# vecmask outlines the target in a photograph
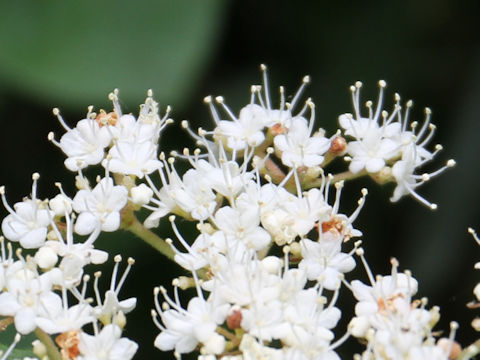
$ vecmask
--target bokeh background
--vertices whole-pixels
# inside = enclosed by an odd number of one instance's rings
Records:
[[[272,89],[285,84],[288,94],[293,94],[304,75],[309,74],[313,80],[307,92],[317,105],[317,123],[331,134],[337,129],[337,115],[352,111],[348,87],[358,79],[364,83],[363,100],[376,99],[378,79],[387,80],[387,109],[393,102],[393,92],[399,92],[405,100],[414,99],[413,119],[422,121],[425,105],[433,109],[433,122],[439,127],[434,141],[446,147],[429,169],[433,171],[453,156],[457,161],[457,167],[425,186],[420,193],[440,206],[435,213],[408,197],[393,205],[388,200],[393,186],[379,187],[367,179],[348,183],[343,197],[343,209],[347,214],[353,209],[361,187],[366,186],[371,190],[366,205],[355,225],[364,232],[364,244],[371,267],[377,274],[390,272],[389,257],[398,257],[402,269],[411,269],[420,283],[420,296],[428,296],[430,303],[442,307],[442,319],[438,329],[448,331],[448,322],[453,319],[462,323],[457,338],[464,346],[476,337],[468,322],[477,314],[464,305],[473,298],[472,289],[480,277],[473,269],[473,264],[480,259],[480,249],[467,233],[467,226],[480,227],[480,140],[480,11],[480,3],[474,0],[336,1],[175,0],[101,1],[87,0],[80,2],[24,0],[0,2],[0,183],[6,186],[11,205],[30,193],[32,171],[41,173],[39,191],[41,198],[56,195],[54,181],[61,181],[73,195],[73,175],[63,167],[63,154],[45,139],[49,131],[55,131],[58,138],[63,132],[50,110],[59,106],[66,121],[73,125],[85,116],[87,105],[110,109],[106,94],[118,87],[124,111],[136,113],[148,88],[153,90],[163,109],[169,103],[173,108],[172,117],[179,121],[165,131],[162,140],[163,150],[177,149],[192,143],[179,128],[178,122],[186,118],[195,126],[212,127],[208,111],[202,100],[207,94],[222,95],[235,112],[249,101],[249,85],[260,83],[259,63],[268,64]],[[142,344],[136,359],[173,357],[153,349],[152,342],[157,333],[150,319],[153,286],[169,283],[180,271],[129,233],[116,233],[97,240],[98,247],[138,259],[123,292],[123,296],[138,296],[138,308],[130,316],[126,335]],[[106,277],[110,277],[111,261],[104,269]],[[165,226],[158,233],[169,234]]]

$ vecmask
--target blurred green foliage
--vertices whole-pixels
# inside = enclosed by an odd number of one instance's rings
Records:
[[[364,82],[363,100],[376,99],[378,79],[388,80],[387,103],[393,103],[393,92],[399,92],[405,100],[412,98],[416,103],[411,117],[422,122],[424,106],[433,108],[433,122],[439,127],[435,139],[446,148],[429,170],[438,168],[445,159],[456,158],[458,166],[423,188],[422,193],[440,206],[434,214],[408,197],[393,206],[388,201],[392,187],[380,188],[368,180],[347,184],[342,199],[343,209],[347,214],[353,208],[361,187],[368,186],[370,193],[366,205],[355,226],[363,231],[367,257],[374,271],[380,273],[389,272],[389,256],[397,256],[403,269],[409,268],[420,281],[420,294],[442,308],[442,322],[439,329],[448,330],[448,322],[455,319],[462,323],[457,339],[465,345],[475,337],[468,324],[475,314],[463,306],[472,299],[472,288],[479,279],[472,266],[480,257],[480,250],[466,232],[468,226],[480,228],[480,164],[478,160],[480,127],[478,108],[480,96],[480,38],[478,34],[480,3],[474,0],[336,1],[215,1],[211,0],[131,1],[38,1],[0,2],[0,106],[2,110],[0,140],[0,182],[5,184],[10,202],[14,203],[30,192],[32,171],[41,172],[40,193],[44,197],[55,195],[54,181],[61,180],[72,194],[72,176],[62,167],[63,155],[44,139],[49,130],[61,131],[51,113],[52,106],[59,106],[68,122],[73,124],[84,116],[87,104],[110,109],[106,95],[115,87],[120,88],[120,96],[126,111],[136,113],[147,88],[152,88],[162,105],[169,103],[173,106],[173,118],[179,121],[187,117],[194,126],[211,127],[212,122],[202,100],[205,95],[222,95],[235,112],[249,101],[249,85],[261,82],[258,64],[269,64],[272,93],[278,85],[286,85],[287,94],[294,93],[303,75],[311,74],[313,81],[307,93],[317,105],[317,124],[333,134],[339,114],[351,111],[349,85],[358,79]],[[139,298],[138,309],[129,317],[128,336],[142,344],[137,358],[171,358],[171,354],[163,355],[151,345],[157,332],[150,320],[153,286],[167,284],[180,272],[179,268],[154,255],[149,247],[126,233],[103,236],[96,245],[138,259],[123,294]],[[166,151],[192,144],[177,125],[168,128],[162,138],[162,146]],[[104,269],[106,283],[112,267],[110,262]],[[163,235],[170,232],[167,225],[158,231]]]
[[[219,31],[223,23],[222,18],[227,2],[216,0],[191,1],[185,0],[167,1],[147,0],[137,1],[119,0],[93,1],[65,1],[57,0],[47,1],[27,0],[18,2],[7,1],[0,2],[0,12],[3,16],[0,25],[0,73],[3,87],[12,87],[30,93],[35,93],[43,100],[54,101],[65,106],[89,103],[102,98],[114,88],[121,88],[124,98],[138,97],[150,88],[155,88],[166,102],[179,102],[192,93],[192,83],[197,81],[217,42]]]

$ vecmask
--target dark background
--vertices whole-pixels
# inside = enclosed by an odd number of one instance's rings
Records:
[[[259,63],[268,64],[272,94],[279,85],[286,85],[286,94],[293,94],[305,74],[313,76],[307,93],[317,105],[317,125],[334,134],[338,115],[352,110],[348,87],[358,79],[364,83],[363,100],[376,99],[378,79],[387,80],[386,109],[390,109],[395,91],[405,100],[414,99],[412,119],[423,122],[423,108],[428,105],[433,111],[433,121],[438,127],[433,143],[442,143],[445,149],[427,170],[436,170],[449,158],[457,159],[457,166],[421,189],[420,193],[440,206],[435,213],[408,197],[395,204],[388,202],[393,186],[380,187],[367,179],[347,183],[342,200],[344,213],[351,213],[364,185],[371,191],[366,205],[355,225],[362,230],[367,257],[374,273],[390,272],[389,257],[398,257],[402,269],[411,269],[420,284],[419,296],[428,296],[429,304],[441,306],[442,319],[438,330],[448,331],[448,322],[455,319],[461,323],[457,338],[464,346],[476,338],[469,324],[475,313],[464,305],[473,298],[472,289],[480,277],[473,269],[473,264],[480,259],[480,250],[466,230],[468,226],[480,228],[480,164],[478,160],[480,127],[480,79],[479,2],[447,0],[367,1],[186,1],[115,1],[70,3],[31,1],[0,3],[0,183],[6,186],[8,199],[12,205],[30,192],[32,171],[41,173],[39,191],[41,198],[56,195],[54,181],[61,181],[69,193],[73,195],[73,175],[64,168],[62,152],[45,139],[50,130],[56,131],[58,139],[63,132],[50,110],[57,105],[72,126],[85,115],[87,105],[109,109],[107,93],[118,86],[124,111],[136,114],[148,88],[152,88],[163,109],[170,103],[177,123],[166,130],[162,138],[162,149],[180,149],[190,141],[179,128],[179,121],[186,118],[195,126],[212,127],[213,123],[202,100],[207,94],[222,95],[235,112],[249,101],[249,85],[261,82]],[[97,246],[138,259],[123,292],[124,297],[138,296],[138,308],[129,317],[126,335],[142,344],[136,358],[170,358],[171,353],[163,355],[151,345],[157,332],[150,320],[153,286],[169,283],[180,271],[132,235],[115,233],[99,238]],[[109,276],[112,263],[108,263],[103,272]],[[165,227],[159,234],[171,232]]]

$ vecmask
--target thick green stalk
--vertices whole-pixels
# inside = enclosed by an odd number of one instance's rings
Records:
[[[49,335],[39,328],[37,327],[34,332],[37,338],[44,344],[47,349],[47,353],[49,360],[62,360],[62,356],[58,348],[52,339]]]
[[[135,217],[134,221],[125,229],[136,235],[159,252],[165,256],[169,259],[173,261],[175,255],[171,247],[167,243],[166,241],[147,228]]]
[[[128,205],[122,211],[122,223],[121,228],[130,232],[134,234],[151,246],[156,250],[169,259],[173,261],[175,255],[171,247],[167,243],[167,242],[149,229],[144,226],[136,217],[134,213],[134,209]]]

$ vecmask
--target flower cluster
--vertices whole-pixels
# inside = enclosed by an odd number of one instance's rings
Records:
[[[355,114],[339,115],[339,130],[329,137],[323,129],[314,129],[316,108],[311,98],[302,103],[302,95],[311,78],[306,76],[290,102],[286,102],[285,89],[280,87],[280,106],[272,105],[266,67],[262,65],[263,84],[250,87],[250,102],[236,115],[221,96],[204,98],[214,122],[213,130],[193,129],[187,120],[180,124],[195,140],[198,147],[168,154],[159,149],[161,132],[171,122],[169,107],[162,117],[150,90],[136,117],[121,111],[117,90],[110,94],[113,110],[96,112],[89,106],[87,115],[71,129],[56,108],[54,112],[66,132],[57,140],[52,132],[47,137],[66,154],[65,167],[75,173],[76,194],[66,195],[60,183],[57,197],[40,201],[37,194],[38,173],[33,175],[32,195],[10,207],[3,186],[0,190],[3,203],[9,214],[2,222],[2,231],[8,242],[1,238],[0,315],[13,324],[20,335],[35,332],[41,341],[33,349],[38,358],[61,359],[131,359],[139,345],[122,336],[127,314],[136,306],[136,298],[119,300],[120,290],[133,263],[131,258],[120,280],[118,273],[122,257],[116,256],[110,288],[102,296],[97,283],[101,274],[96,271],[93,282],[94,299],[86,296],[90,278],[84,267],[107,262],[108,254],[94,246],[102,232],[129,230],[186,270],[187,275],[174,278],[171,291],[162,286],[154,288],[153,320],[159,331],[153,345],[163,351],[173,351],[175,358],[196,351],[200,360],[235,360],[276,359],[281,360],[340,359],[336,350],[351,336],[367,344],[359,359],[447,359],[454,347],[454,329],[448,339],[436,340],[432,329],[438,319],[438,308],[426,309],[426,300],[412,300],[418,284],[409,272],[399,273],[397,261],[392,259],[392,275],[375,277],[366,263],[360,232],[353,225],[366,200],[367,190],[362,189],[355,211],[346,215],[341,209],[341,195],[345,182],[366,174],[380,183],[394,182],[393,202],[408,194],[434,210],[437,206],[419,195],[416,188],[455,164],[452,159],[435,172],[419,174],[419,168],[434,158],[442,146],[428,147],[435,128],[430,122],[430,109],[421,125],[409,120],[411,100],[402,108],[398,94],[391,114],[383,109],[385,81],[381,81],[377,105],[366,101],[367,117],[360,114],[360,82],[351,87]],[[356,302],[355,315],[345,330],[337,329],[343,312],[336,303],[344,287]],[[163,240],[151,231],[167,220],[176,238]],[[359,258],[364,265],[371,285],[350,277]],[[185,239],[178,218],[196,223],[195,239]],[[349,161],[348,170],[331,175],[327,167],[338,158]],[[87,166],[101,170],[94,183],[85,175]],[[195,296],[186,301],[180,291],[192,288]],[[180,160],[191,166],[183,174],[177,170]],[[135,216],[142,207],[148,212],[142,223]],[[56,335],[56,347],[47,334]],[[33,253],[24,257],[21,248]],[[15,252],[11,243],[21,246]]]

